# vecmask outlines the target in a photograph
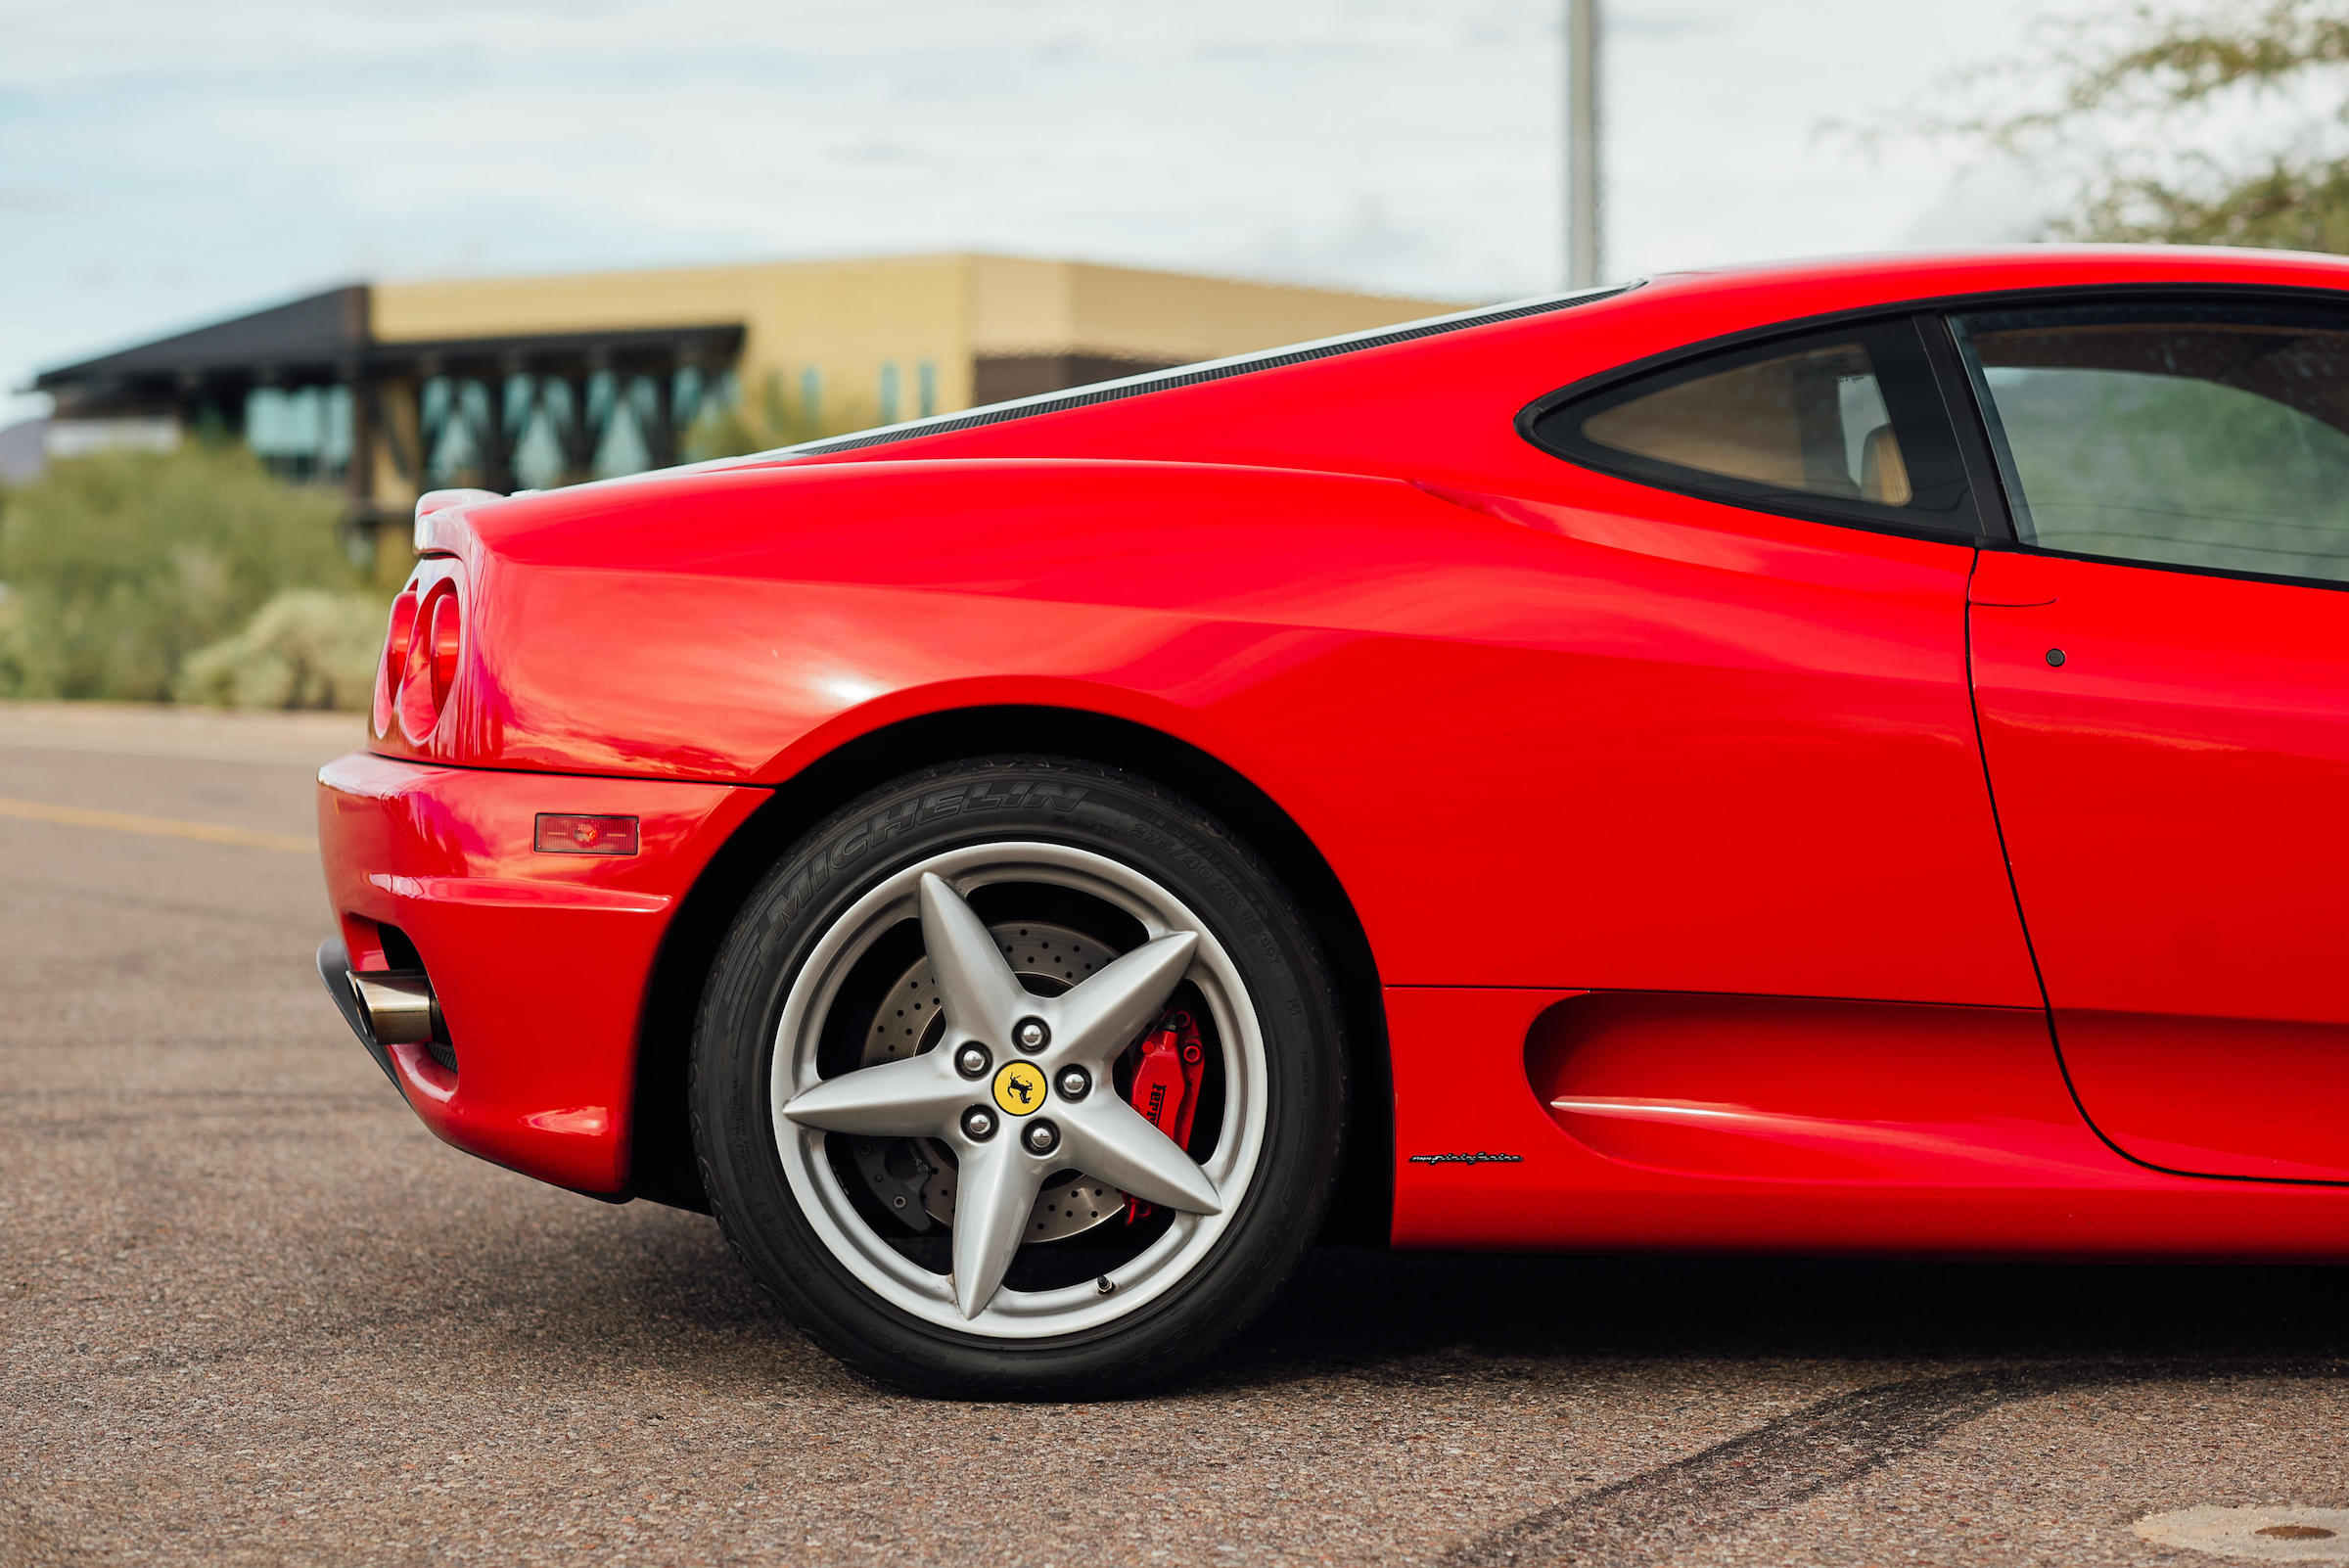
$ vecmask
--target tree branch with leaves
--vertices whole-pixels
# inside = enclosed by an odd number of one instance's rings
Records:
[[[2188,11],[2142,4],[2115,15],[2041,23],[2030,60],[1976,69],[1957,80],[1960,98],[2021,88],[2043,101],[2033,108],[1909,121],[1906,130],[1973,143],[2018,161],[2042,179],[2071,184],[2071,200],[2041,230],[2049,238],[2247,246],[2349,253],[2349,0],[2238,2]]]

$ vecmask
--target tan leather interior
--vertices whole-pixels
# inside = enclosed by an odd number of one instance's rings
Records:
[[[1868,501],[1895,506],[1909,504],[1912,494],[1905,464],[1892,425],[1885,424],[1871,431],[1863,442],[1860,487],[1863,497]]]
[[[1800,428],[1792,374],[1799,360],[1787,359],[1749,366],[1674,385],[1592,416],[1582,427],[1590,440],[1675,465],[1792,489],[1806,488]]]

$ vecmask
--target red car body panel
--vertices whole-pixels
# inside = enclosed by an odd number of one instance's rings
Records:
[[[2042,1014],[2034,1010],[1918,1008],[1800,998],[1591,997],[1613,1011],[1574,1019],[1575,992],[1509,989],[1451,991],[1389,991],[1399,1149],[1393,1240],[1400,1246],[1430,1248],[1917,1253],[2014,1256],[2336,1260],[2349,1242],[2349,1195],[2335,1185],[2202,1179],[2158,1173],[2116,1153],[2084,1122],[2066,1094]],[[1562,1038],[1598,1046],[1594,1078],[1619,1094],[1563,1093],[1578,1109],[1544,1110],[1540,1048]],[[1607,1047],[1626,1035],[1655,1057],[1610,1079]],[[1412,1151],[1518,1154],[1517,1161],[1410,1163]],[[1536,1037],[1536,1092],[1528,1093],[1527,1036]]]
[[[861,731],[919,713],[1004,703],[1081,709],[1137,720],[1197,746],[1264,787],[1320,848],[1360,910],[1383,976],[1398,984],[1550,985],[1600,980],[1640,989],[1761,990],[2030,1005],[2037,1001],[1975,753],[1961,644],[1969,549],[1712,508],[1734,531],[1649,519],[1635,549],[1591,520],[1528,505],[1516,522],[1388,480],[1166,465],[936,464],[710,475],[665,502],[658,562],[600,567],[623,542],[587,522],[504,517],[472,592],[475,619],[523,650],[455,712],[459,761],[478,766],[648,772],[644,752],[606,736],[655,736],[663,773],[773,782]],[[1901,941],[1819,937],[1864,907],[1901,928]],[[1563,899],[1551,868],[1570,864],[1602,897]],[[880,549],[894,515],[946,520]],[[1117,517],[1115,547],[1071,548],[1107,514]]]
[[[2349,594],[2104,562],[1987,552],[1976,577],[1972,637],[1988,764],[2000,791],[2008,849],[2068,1067],[2085,1110],[2123,1150],[2164,1169],[2224,1175],[2339,1180],[2349,1177],[2349,987],[2344,985],[2342,901],[2349,897]],[[2067,652],[2060,669],[2048,665],[2050,647]]]
[[[467,1051],[461,1083],[411,1050],[400,1084],[437,1131],[471,1150],[584,1191],[626,1192],[637,1012],[668,912],[767,793],[855,740],[915,717],[1005,706],[1091,714],[1149,727],[1229,766],[1283,810],[1325,860],[1369,940],[1393,1056],[1395,1239],[1426,1246],[1726,1246],[2326,1257],[2349,1243],[2349,1191],[2185,1175],[2349,1175],[2314,1121],[2289,1161],[2231,1131],[2328,1045],[2323,966],[2270,1017],[2234,990],[2314,955],[2229,945],[2234,979],[2087,937],[2038,951],[2057,1006],[2058,1056],[2023,916],[2062,924],[2115,872],[2155,909],[2154,885],[2056,806],[2015,816],[2005,792],[2087,775],[2141,786],[2169,696],[2075,681],[2051,700],[2023,567],[2081,566],[1748,510],[1577,468],[1518,436],[1518,410],[1566,383],[1721,337],[1823,314],[2010,290],[2181,284],[2344,289],[2349,265],[2256,254],[2031,252],[1672,277],[1577,307],[886,445],[595,485],[441,513],[433,528],[466,613],[460,674],[434,727],[329,769],[321,817],[332,898],[362,968],[368,920],[399,926],[423,954]],[[2315,804],[2340,746],[2337,715],[2304,725],[2299,677],[2250,645],[2232,665],[2171,671]],[[642,856],[601,859],[530,853],[536,811],[642,814]],[[2148,1007],[2215,1022],[2149,1074],[2133,1040],[2100,1057],[2096,1017]],[[585,969],[631,992],[631,1007],[592,1019],[546,977]],[[2127,636],[2136,608],[2097,605],[2084,576],[2073,635]],[[2285,640],[2316,630],[2246,596],[2244,623]],[[2253,780],[2179,774],[2171,793],[2265,789]],[[2273,851],[2252,824],[2193,853]],[[2260,1069],[2214,1092],[2210,1050]],[[2154,739],[2115,741],[2115,703]]]
[[[626,1189],[636,1042],[645,982],[669,917],[713,853],[765,798],[760,790],[632,779],[563,777],[421,765],[359,754],[334,761],[321,773],[320,823],[331,899],[354,968],[388,969],[379,928],[392,926],[431,957],[434,986],[454,1038],[483,1043],[462,1061],[462,1083],[416,1044],[389,1047],[395,1084],[430,1129],[456,1147],[558,1184],[604,1195]],[[533,818],[540,810],[638,816],[644,853],[626,857],[533,853]]]

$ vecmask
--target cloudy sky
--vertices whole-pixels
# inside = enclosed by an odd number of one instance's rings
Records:
[[[1561,269],[1560,0],[902,0],[881,7],[780,0],[0,0],[0,423],[40,408],[18,392],[34,369],[346,280],[979,248],[1485,300],[1555,288]],[[2029,225],[2028,193],[1951,150],[1902,142],[1872,156],[1818,127],[1932,101],[1957,67],[2017,55],[2035,17],[2103,8],[2083,0],[1609,0],[1607,67],[1609,272],[1624,275],[1717,260],[2005,239]]]

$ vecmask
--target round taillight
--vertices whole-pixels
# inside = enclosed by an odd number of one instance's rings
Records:
[[[378,737],[389,733],[419,609],[418,595],[412,587],[400,593],[392,605],[386,641],[379,665],[372,708],[373,728]]]
[[[454,585],[444,580],[426,591],[416,614],[392,702],[401,732],[412,745],[425,747],[438,720],[457,672],[460,638],[459,603]]]
[[[435,711],[444,704],[457,676],[461,630],[459,602],[455,592],[442,593],[434,606],[430,633],[431,675]]]

